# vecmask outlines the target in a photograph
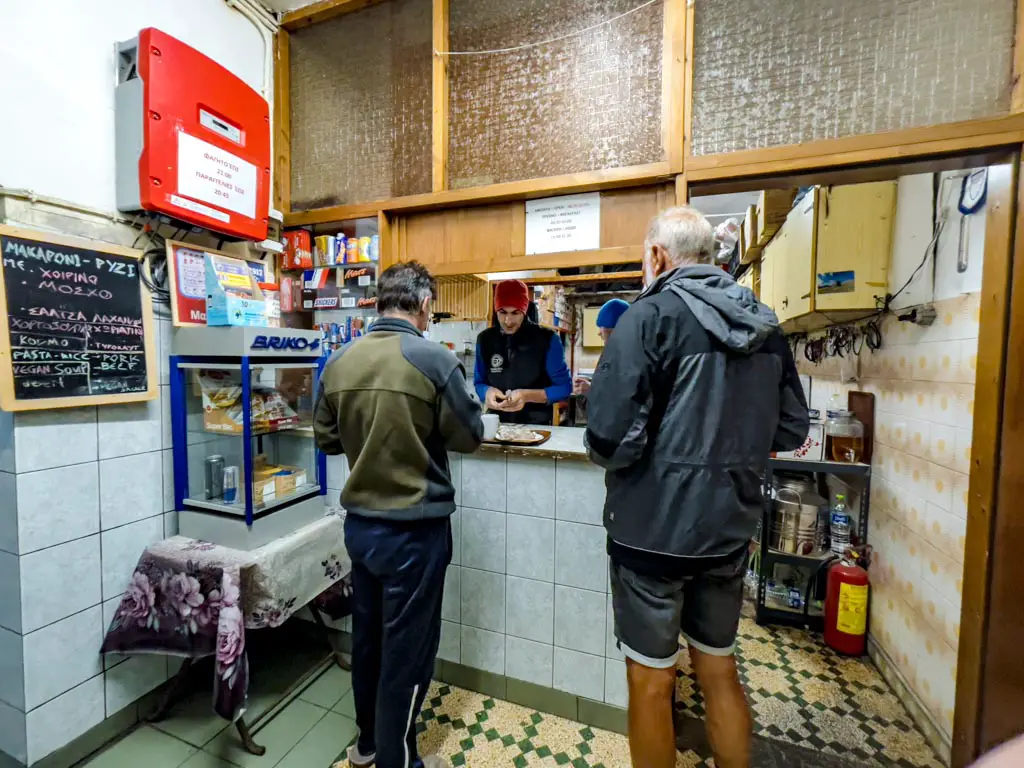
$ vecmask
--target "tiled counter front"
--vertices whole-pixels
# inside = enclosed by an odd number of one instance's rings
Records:
[[[458,510],[453,521],[455,555],[447,576],[439,659],[618,706],[626,705],[625,663],[615,644],[612,629],[605,536],[602,520],[605,473],[581,458],[562,459],[486,453],[452,458],[452,475],[456,482]]]

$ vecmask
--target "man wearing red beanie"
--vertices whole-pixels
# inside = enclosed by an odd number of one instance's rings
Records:
[[[490,410],[497,412],[503,422],[530,424],[551,424],[553,403],[568,398],[571,393],[571,378],[564,359],[564,351],[556,333],[541,327],[527,318],[530,301],[530,292],[526,284],[518,280],[506,280],[496,284],[494,306],[497,323],[479,334],[477,341],[474,383],[478,395]]]

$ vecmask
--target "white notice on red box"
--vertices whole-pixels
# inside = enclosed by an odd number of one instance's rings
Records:
[[[178,193],[237,213],[255,219],[256,203],[257,170],[256,166],[214,145],[179,130],[178,137]]]

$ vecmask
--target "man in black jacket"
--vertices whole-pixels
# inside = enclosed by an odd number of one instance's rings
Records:
[[[809,424],[806,401],[789,348],[773,312],[712,262],[714,231],[701,214],[686,206],[663,211],[650,224],[644,255],[645,291],[621,318],[602,355],[590,392],[586,439],[591,460],[607,469],[604,521],[608,534],[616,638],[627,659],[630,744],[634,768],[672,768],[676,761],[671,706],[681,631],[705,699],[707,731],[718,768],[749,768],[751,721],[733,655],[749,547],[762,507],[762,479],[771,450],[793,450],[805,440]]]

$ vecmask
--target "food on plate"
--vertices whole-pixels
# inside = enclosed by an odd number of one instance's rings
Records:
[[[495,436],[495,440],[507,442],[530,443],[542,440],[544,436],[525,426],[509,424],[504,424],[499,427]]]

